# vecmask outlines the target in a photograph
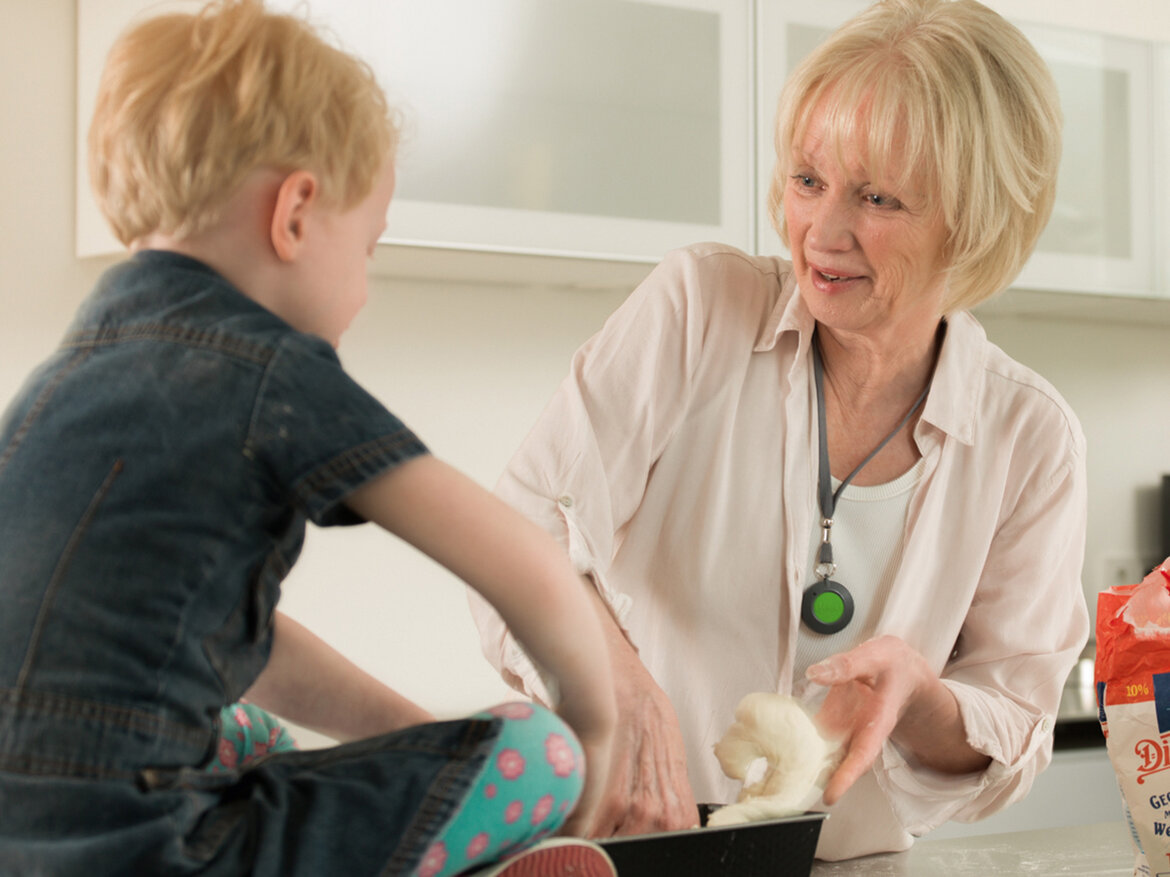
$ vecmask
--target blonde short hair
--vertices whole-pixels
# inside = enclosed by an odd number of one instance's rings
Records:
[[[777,161],[769,195],[770,219],[787,246],[783,199],[795,146],[801,142],[813,109],[825,102],[827,125],[839,148],[853,136],[866,145],[868,167],[896,170],[894,183],[930,193],[947,226],[948,283],[943,313],[974,306],[1006,288],[1021,270],[1052,213],[1060,157],[1062,120],[1055,82],[1043,59],[1018,29],[976,0],[880,0],[838,29],[796,68],[781,93],[775,131]]]
[[[102,212],[124,245],[157,230],[183,239],[215,224],[220,209],[249,173],[264,166],[282,171],[309,170],[317,175],[323,202],[344,208],[358,203],[371,191],[386,161],[392,160],[399,136],[396,122],[369,66],[327,43],[302,19],[267,12],[260,0],[220,0],[195,15],[173,14],[147,19],[121,36],[111,51],[102,74],[88,142],[89,175]]]

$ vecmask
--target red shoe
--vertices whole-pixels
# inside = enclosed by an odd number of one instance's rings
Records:
[[[487,870],[476,872],[475,877],[617,877],[617,871],[607,853],[598,845],[585,840],[574,838],[555,838],[540,842],[527,850]]]

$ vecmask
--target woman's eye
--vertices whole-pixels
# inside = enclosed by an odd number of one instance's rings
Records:
[[[898,209],[901,205],[897,199],[891,196],[884,195],[877,193],[869,193],[863,196],[864,200],[873,206],[884,209]]]
[[[803,188],[814,188],[816,185],[816,180],[808,174],[794,174],[792,178],[796,185]]]

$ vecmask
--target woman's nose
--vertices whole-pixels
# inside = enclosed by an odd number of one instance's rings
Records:
[[[837,252],[849,249],[853,246],[853,211],[851,206],[839,198],[826,197],[818,200],[812,214],[807,236],[808,241],[814,249],[824,252]]]

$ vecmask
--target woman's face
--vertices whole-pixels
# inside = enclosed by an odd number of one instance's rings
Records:
[[[801,143],[795,143],[783,202],[793,263],[803,298],[816,320],[830,329],[896,339],[915,328],[932,333],[940,316],[945,284],[944,248],[948,234],[941,214],[932,207],[928,193],[915,190],[913,177],[908,185],[896,188],[892,182],[898,175],[864,165],[864,143],[845,140],[839,153],[828,134],[822,105],[812,112]]]

